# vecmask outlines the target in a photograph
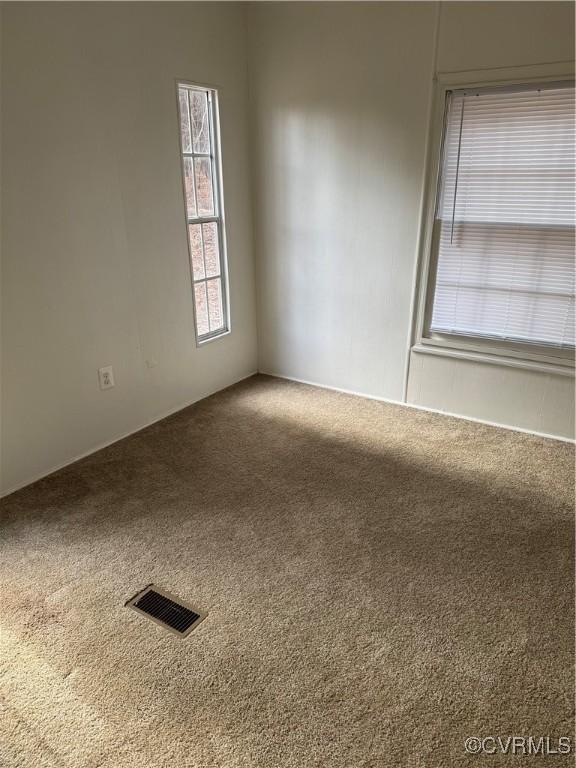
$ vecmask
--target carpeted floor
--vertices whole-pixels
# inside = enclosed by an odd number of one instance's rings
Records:
[[[573,446],[260,376],[211,397],[4,500],[0,530],[0,767],[7,768],[399,768],[537,764],[543,757],[466,756],[463,740],[470,735],[573,735]],[[209,611],[208,618],[186,639],[177,638],[122,605],[150,581]],[[573,765],[573,757],[555,756],[551,766]]]

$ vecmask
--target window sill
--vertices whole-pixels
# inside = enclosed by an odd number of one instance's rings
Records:
[[[223,338],[231,334],[231,329],[227,329],[209,336],[208,336],[197,339],[196,344],[197,348],[203,347],[205,345]]]
[[[411,351],[418,354],[425,354],[460,359],[476,362],[516,368],[571,377],[575,376],[574,367],[569,364],[542,362],[503,355],[496,355],[434,345],[427,345],[421,342],[412,346]]]

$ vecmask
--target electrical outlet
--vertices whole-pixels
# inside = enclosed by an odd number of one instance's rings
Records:
[[[103,367],[98,370],[100,389],[104,390],[110,388],[115,387],[113,370],[112,366],[106,366],[108,367]]]

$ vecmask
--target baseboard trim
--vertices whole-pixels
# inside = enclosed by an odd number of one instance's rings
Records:
[[[576,443],[574,439],[513,426],[423,406],[339,387],[332,386],[309,380],[289,376],[266,370],[256,370],[220,389],[216,389],[201,397],[190,400],[176,406],[147,421],[134,429],[120,434],[109,440],[101,443],[88,450],[77,455],[70,459],[32,477],[27,480],[0,493],[0,498],[4,498],[87,457],[156,423],[202,400],[254,376],[259,373],[277,378],[363,398],[460,419],[521,433],[533,435],[542,438],[572,444]]]
[[[159,415],[147,421],[136,428],[120,434],[109,440],[98,444],[94,447],[80,454],[76,455],[71,459],[59,464],[44,472],[38,474],[27,480],[0,493],[0,498],[4,498],[10,495],[79,461],[97,452],[139,432],[156,423],[188,407],[224,390],[256,375],[259,372],[255,370],[247,375],[240,378],[234,381],[222,388],[214,390],[200,397],[185,402],[163,412]]]
[[[328,390],[409,408],[459,419],[521,433],[528,434],[538,437],[572,444],[576,443],[574,439],[505,424],[432,408],[361,392],[319,383],[314,381],[306,380],[268,371],[260,370],[259,373],[273,377],[308,385]]]

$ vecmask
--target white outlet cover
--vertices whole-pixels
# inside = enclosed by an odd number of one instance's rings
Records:
[[[99,381],[100,387],[102,390],[114,387],[115,386],[113,370],[113,366],[107,366],[99,369],[98,371]]]

